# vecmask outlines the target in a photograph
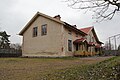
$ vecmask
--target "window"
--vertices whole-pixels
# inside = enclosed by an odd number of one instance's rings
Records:
[[[33,30],[33,37],[36,37],[38,33],[38,27],[34,27]]]
[[[47,35],[47,24],[45,24],[41,26],[41,35],[44,36],[42,35]]]
[[[70,34],[71,36],[72,32],[70,29],[68,33],[69,34]]]
[[[78,37],[78,33],[76,33],[76,37]]]
[[[92,37],[92,41],[94,42],[94,37]]]
[[[72,40],[68,40],[68,51],[72,51]]]
[[[89,34],[89,40],[91,43],[92,40],[91,36]]]

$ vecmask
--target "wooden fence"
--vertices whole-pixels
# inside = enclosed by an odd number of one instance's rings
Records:
[[[0,57],[18,57],[22,56],[22,50],[12,49],[14,48],[10,49],[0,49]]]

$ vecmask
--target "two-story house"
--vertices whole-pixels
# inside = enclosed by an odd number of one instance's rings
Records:
[[[73,56],[74,51],[81,50],[88,50],[88,40],[87,42],[86,37],[88,34],[83,31],[79,29],[78,30],[76,25],[71,25],[61,20],[60,14],[54,17],[49,16],[39,12],[38,11],[35,15],[27,24],[21,31],[19,34],[19,35],[23,36],[22,51],[22,55],[25,56],[37,56],[52,57],[69,56]]]

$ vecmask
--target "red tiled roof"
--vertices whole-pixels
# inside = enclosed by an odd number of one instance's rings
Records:
[[[90,42],[87,44],[91,46],[95,45],[95,42]]]
[[[87,39],[83,38],[79,38],[81,39],[77,39],[72,43],[78,43],[83,42]]]
[[[101,44],[94,42],[89,42],[88,45],[91,46],[95,46],[96,48],[100,48],[101,46]]]
[[[102,45],[98,44],[94,46],[97,48],[100,48],[101,46]]]
[[[81,31],[87,34],[89,34],[90,30],[94,29],[92,28],[94,27],[86,27],[88,28],[84,28],[80,29]]]

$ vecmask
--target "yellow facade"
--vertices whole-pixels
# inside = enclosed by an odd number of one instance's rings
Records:
[[[75,47],[72,43],[72,51],[68,51],[68,40],[72,40],[72,42],[76,39],[81,37],[80,33],[79,35],[78,33],[78,37],[76,37],[76,32],[72,30],[71,29],[72,35],[68,34],[70,29],[68,29],[62,24],[58,22],[52,20],[43,16],[40,16],[36,18],[37,19],[33,21],[31,25],[29,25],[29,29],[28,27],[25,32],[23,34],[23,39],[22,52],[23,56],[38,56],[36,57],[40,56],[51,57],[51,56],[53,57],[68,56],[73,56],[73,52],[75,51]],[[47,35],[41,36],[41,26],[45,24],[47,24]],[[37,37],[33,37],[33,29],[34,27],[38,27],[38,33]]]

